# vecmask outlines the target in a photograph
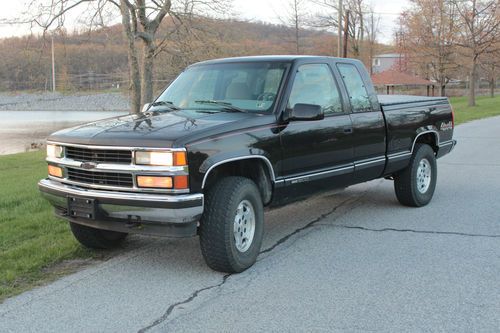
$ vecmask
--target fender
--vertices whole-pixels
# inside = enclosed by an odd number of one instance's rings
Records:
[[[202,189],[204,188],[209,175],[212,170],[221,165],[227,163],[240,160],[251,159],[259,159],[264,161],[269,173],[272,182],[274,183],[276,179],[273,167],[269,159],[265,156],[265,152],[261,150],[257,149],[245,149],[245,150],[228,153],[219,154],[208,158],[202,163],[199,169],[200,173],[204,174],[201,187]]]

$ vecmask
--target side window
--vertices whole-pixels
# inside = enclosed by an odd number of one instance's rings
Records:
[[[324,114],[343,112],[339,92],[331,73],[330,68],[325,64],[307,64],[299,67],[294,80],[288,103],[288,108],[292,108],[296,103],[313,104],[319,105],[322,107]]]
[[[351,64],[337,64],[337,68],[339,69],[341,75],[347,90],[353,112],[360,112],[371,111],[372,109],[368,94],[366,88],[359,72],[355,66]]]

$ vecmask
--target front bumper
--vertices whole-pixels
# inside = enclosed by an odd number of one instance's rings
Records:
[[[180,194],[176,195],[122,192],[97,190],[68,185],[49,179],[43,179],[38,184],[42,194],[56,209],[56,213],[72,222],[102,229],[124,232],[176,237],[187,237],[196,235],[197,223],[203,212],[203,194]],[[95,202],[95,215],[92,219],[72,216],[68,212],[68,202],[69,198],[89,199]]]

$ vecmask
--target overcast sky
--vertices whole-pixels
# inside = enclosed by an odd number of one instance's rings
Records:
[[[233,0],[233,10],[237,18],[274,23],[280,23],[278,16],[282,9],[287,4],[288,0]],[[391,42],[396,20],[400,12],[409,6],[409,0],[368,0],[367,3],[371,5],[380,17],[379,28],[380,32],[378,40],[385,43]],[[17,0],[13,1],[1,0],[2,4],[2,10],[0,18],[7,18],[11,19],[20,15],[25,7],[28,1],[24,0]],[[0,37],[18,36],[29,33],[29,27],[25,26],[9,26],[4,24],[0,24]],[[309,11],[313,13],[318,9],[313,5],[309,5]],[[69,20],[65,21],[70,24]]]

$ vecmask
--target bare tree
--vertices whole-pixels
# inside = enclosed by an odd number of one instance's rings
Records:
[[[366,14],[371,12],[363,0],[346,0],[343,2],[346,15],[349,15],[348,38],[351,51],[353,57],[359,58],[361,55],[367,29],[366,28]],[[319,27],[330,28],[338,28],[339,24],[338,14],[338,0],[313,0],[314,3],[325,9],[321,12],[315,15],[316,19],[312,25]]]
[[[301,31],[306,23],[307,19],[307,13],[305,9],[305,0],[289,0],[287,7],[283,14],[279,15],[279,19],[283,24],[292,28],[294,34],[293,38],[293,42],[295,46],[295,53],[300,55],[301,47],[301,40],[300,42],[301,35]]]
[[[460,18],[460,39],[457,44],[466,51],[469,59],[469,83],[468,106],[476,106],[476,87],[478,62],[481,56],[498,51],[498,41],[500,38],[500,5],[498,0],[451,0],[455,7]]]
[[[500,74],[499,72],[500,66],[500,44],[500,40],[498,40],[496,45],[492,45],[492,49],[498,50],[495,52],[488,52],[481,57],[480,62],[480,66],[483,72],[487,78],[489,83],[489,95],[492,99],[495,95],[496,82]]]
[[[23,22],[30,22],[41,27],[46,31],[51,28],[63,26],[67,14],[79,7],[87,6],[83,12],[90,13],[86,21],[89,27],[106,25],[106,18],[112,18],[120,15],[125,37],[127,42],[127,50],[129,66],[130,83],[131,113],[136,113],[140,112],[141,105],[153,101],[153,81],[155,57],[159,48],[157,34],[161,24],[166,17],[176,16],[180,17],[185,6],[190,6],[191,10],[197,9],[217,13],[223,12],[230,0],[187,0],[176,2],[169,0],[32,0],[26,12],[27,19]]]
[[[376,49],[377,36],[379,31],[380,16],[376,16],[372,7],[369,14],[370,15],[368,20],[369,22],[367,33],[367,35],[369,42],[368,47],[369,65],[370,75],[374,74],[373,73],[373,60]]]
[[[411,8],[403,13],[400,18],[401,26],[401,32],[405,35],[403,39],[402,50],[410,66],[418,72],[435,81],[439,84],[441,96],[445,96],[445,88],[458,66],[456,56],[456,49],[455,45],[458,33],[456,22],[456,13],[454,5],[448,0],[413,0]]]

